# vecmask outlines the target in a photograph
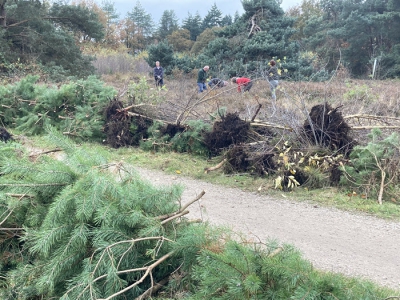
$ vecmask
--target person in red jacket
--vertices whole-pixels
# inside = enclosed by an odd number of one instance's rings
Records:
[[[232,80],[232,82],[238,84],[238,92],[241,92],[243,87],[243,92],[249,91],[251,88],[253,84],[253,83],[251,80],[251,79],[244,77],[233,77]]]

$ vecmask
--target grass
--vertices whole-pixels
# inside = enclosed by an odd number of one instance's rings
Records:
[[[299,187],[289,193],[274,189],[273,177],[260,178],[252,176],[248,174],[235,174],[229,175],[223,174],[221,169],[205,173],[204,169],[218,164],[223,159],[219,156],[209,160],[203,157],[195,156],[186,153],[164,152],[156,152],[144,151],[139,148],[134,147],[114,149],[106,147],[110,161],[123,161],[131,165],[165,172],[167,174],[173,174],[177,176],[185,176],[202,181],[222,185],[222,186],[239,188],[245,191],[258,193],[276,198],[298,201],[310,202],[325,207],[333,207],[342,210],[360,213],[364,213],[385,219],[395,220],[400,221],[400,205],[384,201],[383,205],[379,205],[374,199],[366,199],[348,192],[348,191],[333,187],[320,189],[311,190],[301,187]],[[84,144],[90,149],[103,152],[105,146],[96,144]],[[43,138],[37,137],[35,139],[39,145],[49,146],[48,142],[43,142]]]

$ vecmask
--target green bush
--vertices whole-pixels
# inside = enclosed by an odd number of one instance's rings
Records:
[[[341,181],[343,185],[359,191],[364,194],[369,198],[376,199],[382,196],[386,199],[393,197],[397,198],[399,196],[397,187],[399,183],[400,150],[400,141],[397,133],[393,133],[389,136],[385,138],[382,137],[382,132],[378,129],[374,129],[369,136],[371,141],[365,146],[356,146],[353,150],[350,155],[351,164],[344,167],[344,175]],[[378,194],[382,191],[383,195]]]
[[[188,122],[186,129],[181,133],[176,134],[170,141],[172,145],[171,144],[172,149],[178,152],[186,152],[203,156],[208,155],[208,149],[204,142],[203,133],[211,131],[211,126],[205,123],[201,120],[193,120]]]

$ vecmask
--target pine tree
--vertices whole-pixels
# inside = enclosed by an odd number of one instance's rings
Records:
[[[201,17],[198,12],[197,12],[195,16],[193,16],[189,13],[187,18],[183,20],[183,23],[182,28],[189,30],[190,34],[190,38],[192,41],[196,41],[197,37],[201,34],[202,30],[202,29],[201,25],[202,21]]]
[[[102,6],[101,8],[105,15],[106,19],[106,28],[105,39],[107,43],[112,44],[114,43],[115,27],[118,21],[119,17],[119,15],[115,7],[114,3],[107,0],[106,0],[102,2]]]
[[[202,29],[203,31],[208,28],[216,27],[217,26],[221,26],[222,18],[222,13],[218,8],[216,5],[216,3],[214,3],[210,10],[209,10],[207,14],[204,18],[202,22]]]
[[[63,160],[55,160],[41,154],[33,161],[11,147],[0,144],[0,163],[2,175],[0,179],[0,194],[2,225],[18,235],[8,235],[1,231],[0,238],[4,241],[1,245],[1,250],[9,252],[8,256],[2,256],[0,267],[3,274],[1,280],[7,279],[7,288],[0,290],[2,299],[48,299],[53,298],[83,300],[106,298],[119,293],[125,297],[136,298],[152,286],[151,281],[157,282],[179,269],[188,271],[195,260],[195,255],[206,241],[204,227],[188,223],[183,219],[176,221],[184,209],[179,207],[179,198],[183,189],[178,186],[156,188],[146,181],[140,179],[132,168],[121,163],[108,163],[107,152],[92,151],[85,147],[79,147],[55,131],[51,129],[51,141],[64,151]]]
[[[159,26],[157,30],[157,33],[161,40],[162,40],[167,37],[166,36],[170,35],[175,31],[179,29],[178,23],[178,19],[176,16],[175,12],[172,10],[165,10],[162,15],[160,21]]]
[[[152,35],[154,30],[154,23],[150,14],[145,11],[141,5],[141,4],[138,0],[132,11],[127,14],[129,18],[130,19],[134,22],[135,26],[136,34],[139,34],[145,36],[143,37],[148,37]]]
[[[74,75],[83,77],[94,73],[94,68],[89,57],[82,55],[81,51],[76,42],[80,39],[91,40],[91,39],[100,40],[104,37],[103,27],[94,11],[82,6],[67,5],[56,3],[49,5],[40,1],[27,1],[17,0],[15,1],[3,1],[0,5],[0,11],[2,26],[0,35],[1,37],[2,50],[9,50],[1,53],[1,59],[10,63],[17,62],[28,63],[34,57],[35,62],[39,62],[49,70],[56,70],[60,73],[64,73],[68,76]]]

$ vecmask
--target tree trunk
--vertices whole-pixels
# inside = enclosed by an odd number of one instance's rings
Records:
[[[6,18],[5,5],[6,1],[2,1],[4,2],[0,3],[0,26],[2,27],[6,27]]]

